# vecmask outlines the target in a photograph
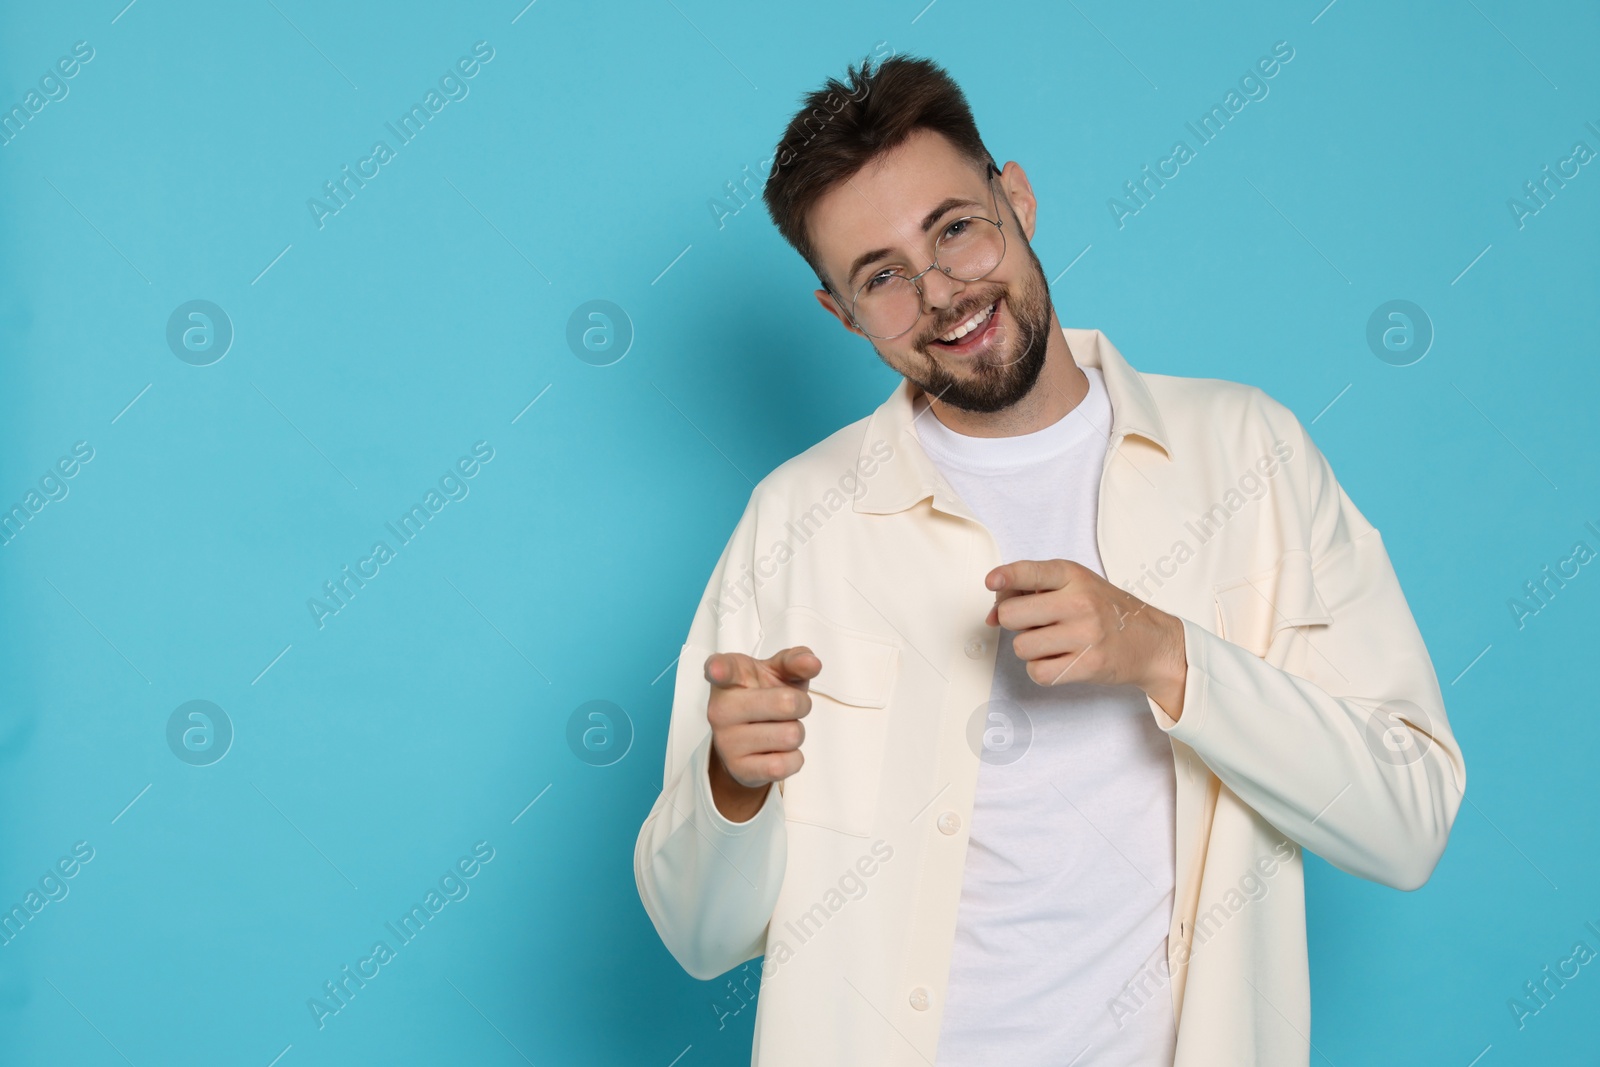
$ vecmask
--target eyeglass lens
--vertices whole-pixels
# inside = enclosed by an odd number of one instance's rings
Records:
[[[921,314],[922,299],[917,287],[900,267],[880,269],[856,291],[854,312],[857,323],[864,332],[881,339],[891,338],[909,330]],[[977,281],[993,271],[1004,254],[1004,238],[998,226],[984,218],[968,217],[951,222],[935,244],[935,269],[941,269],[948,277],[960,281]]]

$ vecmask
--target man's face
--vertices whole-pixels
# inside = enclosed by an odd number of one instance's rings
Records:
[[[971,412],[994,412],[1010,407],[1032,390],[1044,365],[1052,312],[1043,271],[1027,240],[1032,235],[1034,201],[1019,166],[986,182],[980,169],[960,155],[943,135],[920,129],[894,150],[884,154],[818,199],[807,220],[823,271],[838,299],[823,288],[815,291],[820,302],[853,332],[862,333],[850,322],[850,302],[858,287],[873,275],[892,268],[905,275],[917,274],[933,261],[934,242],[956,219],[973,214],[1003,222],[1005,256],[991,273],[976,282],[961,282],[934,268],[921,276],[922,314],[908,332],[888,340],[867,337],[883,361],[936,399]],[[991,307],[990,318],[953,345],[938,340]],[[886,253],[858,265],[862,255],[882,250]]]

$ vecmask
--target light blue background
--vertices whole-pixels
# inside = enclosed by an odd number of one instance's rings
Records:
[[[86,1064],[671,1064],[747,1063],[754,1007],[717,1022],[726,983],[689,979],[661,946],[635,894],[630,850],[660,783],[674,655],[753,479],[880,403],[898,379],[815,306],[811,278],[756,203],[718,222],[709,203],[768,156],[801,94],[876,48],[934,57],[964,85],[990,150],[1025,167],[1042,202],[1037,247],[1065,325],[1102,328],[1138,369],[1253,382],[1295,410],[1387,545],[1433,656],[1471,780],[1448,850],[1429,885],[1404,895],[1307,860],[1316,1063],[1543,1065],[1594,1056],[1600,967],[1590,965],[1520,1031],[1506,1003],[1600,924],[1593,666],[1600,576],[1588,567],[1519,631],[1506,602],[1600,524],[1595,427],[1600,165],[1590,164],[1519,230],[1506,202],[1579,139],[1600,150],[1596,9],[1576,2],[1117,4],[830,3],[773,7],[708,1],[420,4],[94,2],[6,5],[0,24],[0,106],[9,109],[79,39],[95,56],[0,154],[0,504],[9,509],[80,439],[95,456],[0,554],[0,904],[10,906],[81,839],[96,855],[0,954],[0,1061]],[[469,488],[319,631],[305,604],[480,439],[496,450]],[[320,1031],[306,1004],[479,840],[496,850],[469,887]],[[1211,145],[1120,230],[1105,205],[1280,40],[1295,56]],[[495,58],[321,230],[305,206],[480,39]],[[637,728],[631,751],[613,766],[586,766],[564,740],[571,712],[590,699],[616,702]],[[237,332],[225,359],[196,368],[167,349],[167,316],[192,298],[221,304]],[[1437,335],[1420,363],[1391,367],[1366,347],[1367,317],[1391,298],[1423,306]],[[221,762],[193,768],[167,748],[167,717],[194,698],[225,708],[237,735]],[[568,316],[591,298],[622,306],[637,333],[625,359],[595,367],[567,347]]]

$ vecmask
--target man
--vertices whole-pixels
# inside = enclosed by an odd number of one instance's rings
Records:
[[[813,92],[781,141],[764,197],[778,228],[819,276],[818,302],[905,379],[882,406],[769,473],[756,488],[710,578],[678,661],[662,791],[640,832],[634,857],[638,891],[664,943],[689,973],[704,980],[763,955],[753,1063],[786,1065],[1292,1065],[1309,1063],[1310,1012],[1301,848],[1359,877],[1408,891],[1424,884],[1441,856],[1466,778],[1430,660],[1378,533],[1357,510],[1294,415],[1255,386],[1137,372],[1099,331],[1061,327],[1031,245],[1039,205],[1020,165],[993,166],[960,89],[930,61],[896,56]]]

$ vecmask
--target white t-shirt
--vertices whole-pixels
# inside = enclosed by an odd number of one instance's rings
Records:
[[[990,701],[936,1067],[1131,1067],[1173,1063],[1176,1035],[1165,955],[1173,901],[1175,790],[1171,747],[1138,688],[1071,683],[1043,686],[1033,681],[1012,649],[1013,632],[999,628],[1000,647]],[[1084,367],[1090,391],[1079,405],[1050,427],[1017,437],[979,438],[959,434],[941,424],[919,396],[914,425],[931,460],[996,539],[1002,560],[1070,558],[1104,576],[1095,533],[1099,485],[1111,424],[1111,405],[1099,368]]]

